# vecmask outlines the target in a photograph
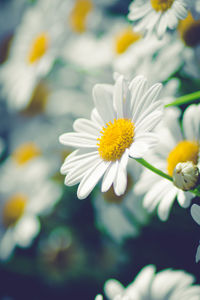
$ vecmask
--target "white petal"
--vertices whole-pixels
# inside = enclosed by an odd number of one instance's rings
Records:
[[[123,95],[123,89],[124,79],[122,75],[120,76],[119,76],[115,84],[114,93],[114,103],[116,107],[117,115],[117,119],[122,118],[124,117],[123,108],[123,100],[124,102]]]
[[[106,192],[111,186],[115,178],[117,172],[118,166],[118,161],[111,163],[110,167],[107,170],[104,176],[102,183],[101,190],[102,192]]]
[[[142,96],[146,91],[147,87],[147,81],[145,77],[143,76],[138,76],[134,78],[134,79],[130,84],[129,89],[130,87],[132,97],[131,98],[131,103],[132,107],[131,108],[133,118],[136,110],[137,112],[137,108],[140,103]]]
[[[157,136],[153,133],[146,133],[138,135],[137,135],[129,150],[129,155],[134,158],[142,158],[148,150],[149,150],[156,146],[158,140]]]
[[[103,175],[107,168],[109,167],[110,163],[111,162],[107,162],[101,161],[94,165],[95,166],[88,171],[80,183],[78,188],[77,195],[79,199],[83,199],[87,197],[93,189],[97,183]]]
[[[96,157],[98,155],[98,151],[88,151],[85,153],[76,155],[77,154],[77,150],[73,152],[76,152],[75,155],[68,157],[70,156],[68,156],[65,161],[60,170],[61,173],[64,174],[65,174],[73,168],[74,168],[78,165],[84,160],[91,157]]]
[[[99,135],[99,131],[103,128],[97,125],[99,124],[97,124],[92,121],[85,119],[78,119],[74,122],[73,126],[74,130],[78,132],[87,133],[88,133],[95,136],[95,137]]]
[[[15,239],[16,243],[22,247],[28,247],[31,243],[34,237],[39,233],[40,229],[40,224],[38,220],[35,216],[27,215],[28,216],[24,216],[17,224],[15,230]]]
[[[200,225],[200,206],[196,204],[193,204],[191,208],[191,213],[192,217],[197,224]]]
[[[135,131],[138,135],[140,132],[143,133],[149,131],[151,131],[158,125],[161,120],[163,116],[163,112],[159,110],[157,110],[151,113],[142,120],[135,125]]]
[[[89,134],[78,133],[74,132],[76,133],[68,133],[62,134],[59,138],[60,143],[61,143],[68,146],[84,148],[97,148],[97,138],[94,138],[96,137]]]
[[[200,260],[200,244],[197,249],[195,260],[197,264]]]
[[[68,174],[65,179],[65,185],[70,186],[77,184],[80,180],[81,179],[84,177],[85,173],[89,171],[89,169],[93,168],[94,164],[95,164],[100,161],[99,155],[95,155],[84,159],[80,162],[73,168],[72,168]]]
[[[151,265],[144,267],[139,273],[133,283],[133,285],[139,293],[139,295],[144,295],[145,290],[150,292],[151,288],[151,285],[153,281],[155,272],[155,266]],[[131,284],[128,288],[130,287],[131,289]]]
[[[105,284],[104,288],[106,296],[110,297],[109,298],[109,299],[113,299],[117,296],[123,294],[124,288],[122,284],[118,281],[114,279],[109,279],[111,280],[108,280]]]
[[[101,129],[105,124],[103,120],[100,116],[96,108],[95,107],[92,111],[91,116],[91,120],[98,124]]]
[[[129,152],[127,148],[121,159],[119,162],[117,173],[114,182],[114,190],[116,194],[117,195],[119,196],[124,194],[126,189],[127,183],[127,173],[126,169],[128,161],[128,154]]]
[[[183,117],[183,124],[184,134],[187,140],[189,140],[200,141],[200,105],[190,105],[185,111]]]
[[[188,192],[185,192],[179,189],[177,189],[178,193],[177,195],[177,199],[180,205],[184,208],[190,207],[189,206],[193,197],[192,193]]]
[[[166,221],[168,218],[171,207],[174,202],[176,195],[176,190],[174,189],[170,189],[172,190],[168,191],[162,199],[158,207],[158,216],[159,216],[161,220]]]
[[[146,93],[143,93],[142,97],[140,98],[138,104],[133,113],[133,119],[135,123],[139,117],[142,113],[143,112],[147,109],[148,109],[152,102],[156,101],[160,93],[162,88],[162,84],[158,83],[154,85],[151,88],[146,91]]]
[[[93,96],[96,108],[99,114],[104,121],[104,125],[110,121],[113,122],[114,118],[116,117],[113,106],[113,94],[112,90],[107,88],[107,85],[99,84],[98,84],[94,86],[93,91]]]

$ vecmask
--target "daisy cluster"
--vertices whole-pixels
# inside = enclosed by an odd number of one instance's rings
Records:
[[[58,287],[60,298],[65,286],[70,299],[80,299],[79,294],[85,299],[141,300],[180,300],[200,300],[200,286],[195,282],[200,254],[198,240],[200,236],[200,77],[200,0],[36,0],[0,1],[0,203],[0,263],[7,271],[33,275],[43,280],[45,286],[51,283]],[[130,270],[136,278],[126,287],[119,282],[131,282]],[[87,281],[94,281],[94,290],[88,291]],[[0,297],[7,297],[10,291],[5,289]],[[178,238],[170,241],[172,231]],[[105,282],[103,295],[99,285]],[[189,252],[184,251],[181,239]],[[35,293],[31,299],[40,299]],[[120,280],[108,279],[112,275]],[[45,297],[51,299],[51,292]],[[14,290],[10,298],[16,296]]]

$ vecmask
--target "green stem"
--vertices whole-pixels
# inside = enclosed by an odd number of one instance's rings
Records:
[[[197,190],[199,189],[193,189],[195,190],[190,190],[190,192],[191,192],[197,196],[200,197],[200,191]]]
[[[142,165],[158,175],[163,177],[164,178],[170,180],[168,181],[173,181],[172,177],[158,169],[150,164],[142,158],[137,158],[137,159],[135,158],[136,161]]]
[[[182,96],[178,98],[173,102],[166,105],[165,106],[165,107],[176,106],[182,105],[188,103],[193,102],[195,100],[200,98],[200,91],[198,91],[196,92]]]

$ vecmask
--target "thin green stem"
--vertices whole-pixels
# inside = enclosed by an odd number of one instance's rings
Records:
[[[200,191],[197,190],[199,189],[193,189],[195,190],[190,190],[190,192],[191,192],[197,196],[200,197]]]
[[[200,99],[200,91],[198,91],[196,92],[182,96],[178,98],[173,102],[166,105],[165,106],[165,107],[176,106],[182,105],[185,104],[192,102],[197,99]]]
[[[147,161],[142,158],[137,158],[137,159],[135,158],[136,161],[142,165],[158,175],[161,176],[166,179],[170,181],[173,181],[172,177],[167,174],[163,172],[157,168],[148,163]]]

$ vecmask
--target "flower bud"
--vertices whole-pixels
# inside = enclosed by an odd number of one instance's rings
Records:
[[[189,161],[188,162],[180,163],[177,164],[173,172],[173,181],[175,186],[182,190],[187,191],[195,188],[198,182],[199,176],[199,170],[198,168],[193,162]]]

